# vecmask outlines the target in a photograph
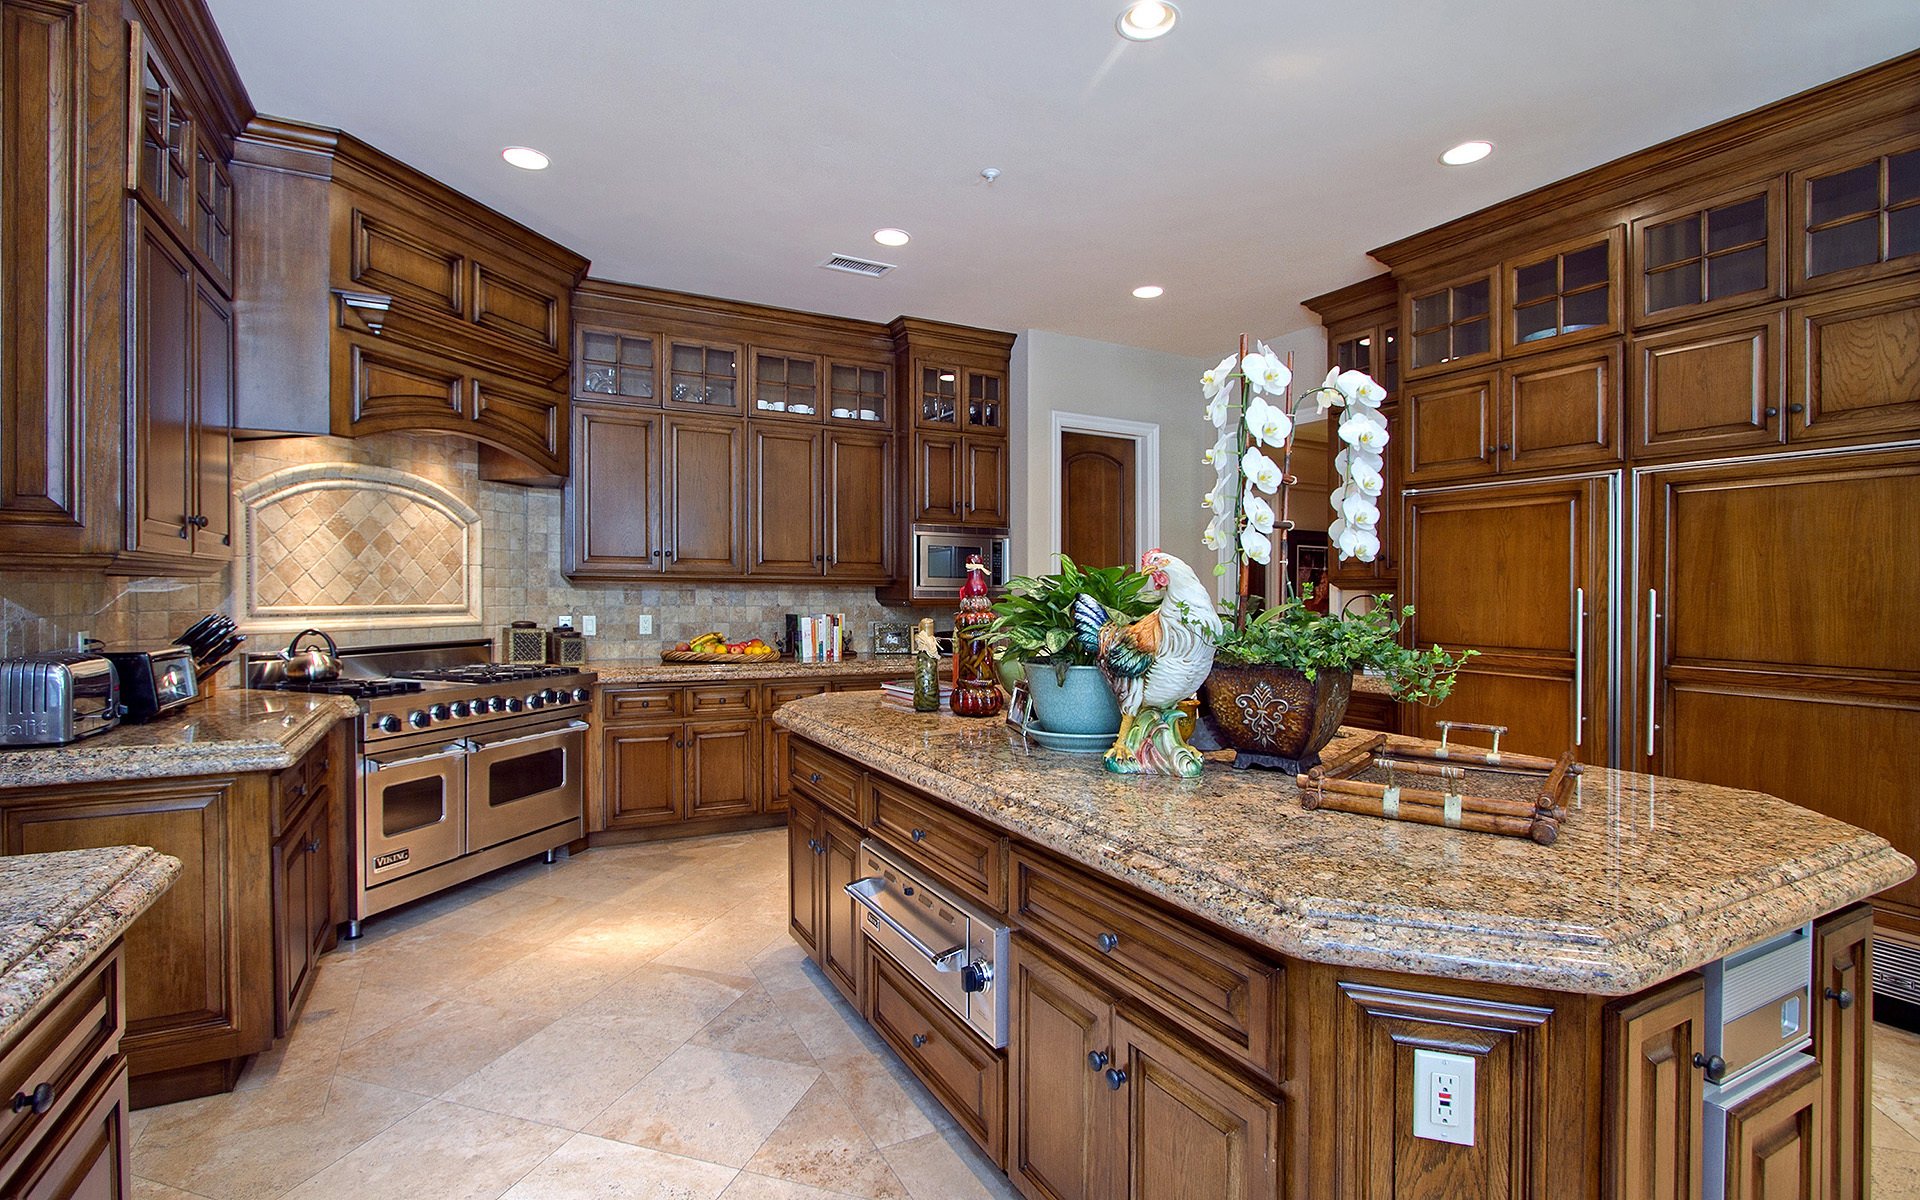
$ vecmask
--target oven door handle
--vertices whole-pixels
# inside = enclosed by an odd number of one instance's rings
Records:
[[[941,951],[933,949],[882,908],[873,898],[873,893],[885,888],[882,877],[867,877],[845,885],[843,889],[848,896],[878,918],[905,940],[916,952],[925,957],[936,971],[949,972],[959,970],[966,955],[966,946],[960,945]]]
[[[492,750],[548,738],[589,728],[588,722],[581,720],[573,720],[561,726],[550,728],[537,732],[496,740],[469,739],[470,745],[477,751]]]
[[[365,773],[372,774],[386,770],[449,758],[464,757],[470,752],[470,744],[463,739],[454,743],[447,749],[432,754],[387,761],[379,761],[370,757],[363,760]]]

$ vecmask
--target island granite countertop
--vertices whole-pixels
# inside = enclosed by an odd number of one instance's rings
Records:
[[[126,725],[64,746],[0,749],[0,789],[277,770],[292,766],[342,719],[354,716],[359,710],[350,699],[319,694],[233,689],[220,691],[193,704],[183,712],[140,725]]]
[[[1282,954],[1317,962],[1603,995],[1628,995],[1767,936],[1850,904],[1910,877],[1915,865],[1878,836],[1765,794],[1591,767],[1555,845],[1302,808],[1292,778],[1265,771],[1238,772],[1216,755],[1195,780],[1110,775],[1094,757],[1025,749],[1002,722],[912,713],[857,693],[811,697],[782,707],[773,719],[796,734],[936,796],[998,827]],[[1363,735],[1349,730],[1327,753]]]
[[[143,846],[117,846],[0,858],[0,1047],[8,1043],[58,990],[87,967],[171,886],[181,870],[180,860]]]

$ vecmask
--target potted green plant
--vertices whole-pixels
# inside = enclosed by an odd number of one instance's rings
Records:
[[[1221,741],[1236,751],[1236,766],[1266,766],[1297,773],[1318,762],[1318,752],[1336,733],[1350,697],[1354,670],[1371,668],[1384,673],[1398,700],[1437,703],[1449,694],[1462,661],[1436,646],[1423,651],[1400,644],[1406,611],[1395,611],[1390,596],[1379,596],[1370,610],[1356,615],[1314,612],[1287,577],[1288,505],[1296,415],[1309,398],[1333,422],[1342,447],[1334,462],[1341,481],[1329,498],[1336,514],[1327,535],[1341,557],[1370,561],[1381,548],[1377,532],[1387,426],[1378,409],[1386,393],[1364,372],[1330,370],[1322,384],[1293,396],[1290,367],[1261,344],[1250,353],[1244,336],[1238,352],[1201,377],[1205,411],[1219,436],[1205,457],[1216,469],[1216,483],[1203,502],[1214,514],[1203,537],[1209,548],[1232,551],[1238,593],[1215,640],[1214,665],[1200,692],[1211,724]],[[1266,564],[1277,559],[1282,602],[1261,612],[1249,594],[1250,563]]]
[[[995,616],[986,633],[1001,658],[1022,664],[1040,726],[1058,733],[1114,735],[1121,725],[1117,698],[1098,668],[1096,657],[1077,636],[1072,609],[1077,597],[1084,594],[1102,603],[1116,619],[1136,620],[1154,609],[1154,602],[1143,598],[1150,579],[1129,566],[1083,568],[1061,553],[1059,571],[1045,575],[1016,577],[1008,583],[1006,593],[994,606]]]

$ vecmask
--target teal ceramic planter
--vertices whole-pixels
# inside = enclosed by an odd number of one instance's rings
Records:
[[[1029,664],[1026,677],[1033,700],[1035,718],[1042,728],[1056,733],[1114,735],[1119,731],[1121,716],[1117,699],[1098,667],[1076,666],[1068,668],[1064,685],[1053,667],[1043,662]]]

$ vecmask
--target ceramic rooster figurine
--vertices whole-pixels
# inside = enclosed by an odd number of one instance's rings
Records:
[[[1208,590],[1185,562],[1156,548],[1142,556],[1140,568],[1163,593],[1159,608],[1131,624],[1114,620],[1108,610],[1093,597],[1081,594],[1072,606],[1076,635],[1084,649],[1096,655],[1100,669],[1119,700],[1122,722],[1118,736],[1102,760],[1113,773],[1157,773],[1186,777],[1199,775],[1203,760],[1181,734],[1179,704],[1194,694],[1213,666],[1214,640],[1222,628]]]

